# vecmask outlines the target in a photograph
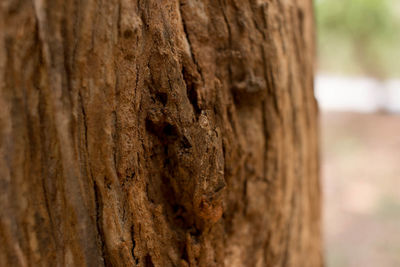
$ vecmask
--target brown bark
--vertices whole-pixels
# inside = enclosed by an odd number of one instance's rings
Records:
[[[313,62],[314,50],[312,0],[89,0],[85,1],[37,0],[1,0],[0,10],[0,266],[321,266],[320,213],[320,192],[318,176],[317,129],[317,108],[313,93]]]

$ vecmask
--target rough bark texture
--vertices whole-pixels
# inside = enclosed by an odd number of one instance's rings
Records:
[[[313,93],[313,63],[314,49],[312,3],[308,0],[91,0],[84,1],[39,0],[1,0],[0,8],[0,266],[321,266],[320,213],[320,190],[318,177],[317,108]]]

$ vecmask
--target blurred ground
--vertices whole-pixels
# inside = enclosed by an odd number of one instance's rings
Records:
[[[324,222],[326,259],[328,267],[377,267],[383,267],[400,266],[400,116],[396,115],[372,113],[326,112],[321,112],[322,167],[324,198]]]

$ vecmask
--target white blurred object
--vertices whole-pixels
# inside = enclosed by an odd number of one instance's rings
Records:
[[[315,84],[315,92],[319,105],[322,110],[350,111],[365,112],[387,111],[389,112],[400,113],[400,80],[389,80],[381,82],[372,78],[358,77],[353,77],[333,76],[322,74],[316,75]]]

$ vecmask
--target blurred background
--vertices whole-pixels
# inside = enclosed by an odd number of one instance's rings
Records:
[[[324,220],[326,263],[327,267],[348,266],[379,267],[400,266],[400,0],[315,0],[316,15],[318,30],[318,71],[315,83],[317,96],[321,111],[322,170],[324,197]]]

